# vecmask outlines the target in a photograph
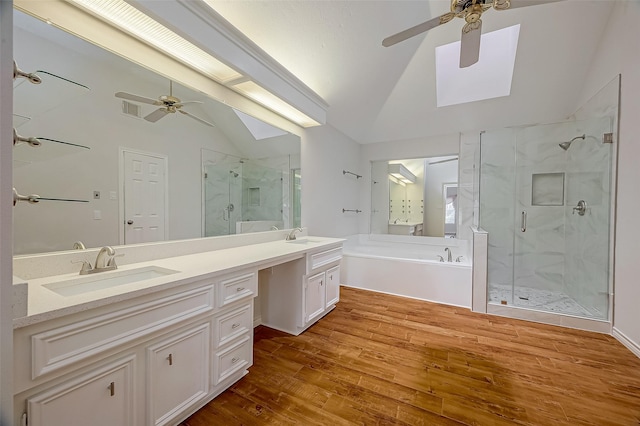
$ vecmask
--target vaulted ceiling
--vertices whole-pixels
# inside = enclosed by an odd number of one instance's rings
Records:
[[[389,48],[382,47],[381,41],[386,37],[449,11],[449,0],[401,1],[336,0],[332,1],[292,0],[237,1],[217,0],[212,4],[219,13],[316,92],[329,104],[328,123],[359,143],[403,140],[464,131],[500,128],[506,126],[558,121],[574,112],[582,85],[606,26],[613,0],[571,0],[504,11],[490,10],[483,15],[483,33],[520,23],[520,35],[510,96],[440,108],[436,108],[435,47],[459,40],[463,21],[459,19]],[[491,74],[482,78],[491,81]]]

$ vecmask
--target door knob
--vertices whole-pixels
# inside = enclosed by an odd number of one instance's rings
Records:
[[[127,223],[128,225],[132,225],[134,223],[133,220],[128,220]]]

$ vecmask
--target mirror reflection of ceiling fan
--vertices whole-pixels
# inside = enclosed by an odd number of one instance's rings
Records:
[[[169,95],[161,95],[158,99],[154,99],[141,96],[124,92],[119,92],[115,93],[116,97],[130,101],[159,106],[159,108],[144,117],[144,119],[150,122],[156,122],[167,115],[171,113],[179,112],[201,123],[211,127],[215,127],[215,125],[182,109],[183,105],[191,103],[198,103],[202,104],[204,102],[198,101],[182,101],[178,98],[173,96],[172,89],[172,81],[170,81],[170,86]]]
[[[427,21],[391,36],[384,39],[381,45],[388,47],[425,32],[450,21],[455,17],[462,18],[467,22],[462,29],[460,57],[460,68],[468,67],[476,63],[479,57],[482,23],[481,14],[492,7],[498,11],[561,1],[564,0],[451,0],[451,11],[440,16]]]

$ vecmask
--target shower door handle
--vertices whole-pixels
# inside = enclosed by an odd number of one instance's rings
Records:
[[[526,227],[527,215],[526,211],[522,211],[521,216],[521,232],[526,232]]]

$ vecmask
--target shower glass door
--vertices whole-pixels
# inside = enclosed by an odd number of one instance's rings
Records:
[[[233,163],[211,164],[205,166],[204,183],[204,199],[205,233],[205,237],[236,234],[235,223],[241,219],[242,203],[242,163]]]
[[[535,126],[519,129],[507,129],[483,134],[481,149],[481,226],[489,232],[489,300],[494,303],[597,319],[608,319],[609,278],[612,144],[603,143],[604,134],[611,132],[611,121],[607,119],[594,120]]]

